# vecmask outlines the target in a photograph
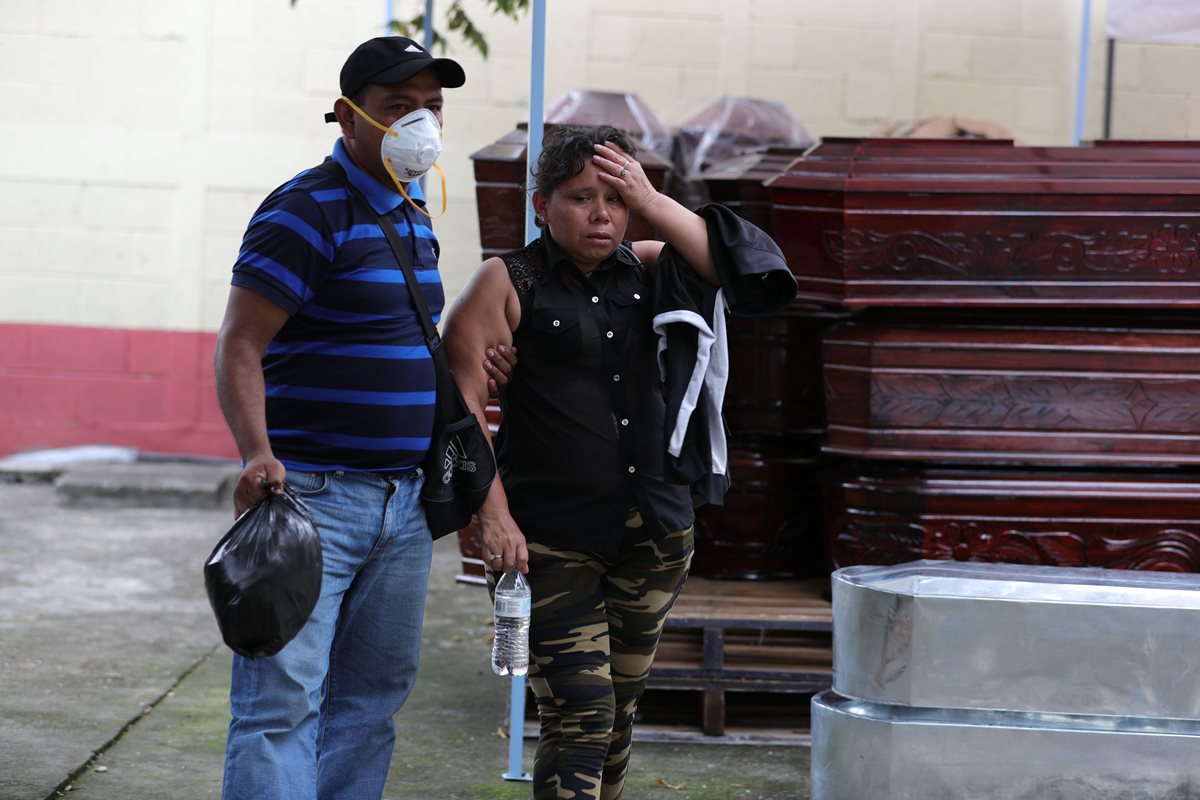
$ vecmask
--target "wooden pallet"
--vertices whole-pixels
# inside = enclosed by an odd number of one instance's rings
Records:
[[[707,736],[723,736],[726,729],[726,692],[815,693],[832,685],[832,610],[827,579],[807,581],[723,581],[691,577],[679,597],[665,627],[647,689],[700,691],[702,698],[702,729]]]

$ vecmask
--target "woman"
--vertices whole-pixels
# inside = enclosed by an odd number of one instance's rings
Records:
[[[537,699],[541,728],[533,772],[535,798],[619,798],[623,792],[636,706],[643,691],[666,616],[684,582],[691,559],[693,514],[689,486],[663,483],[664,404],[651,322],[654,269],[665,243],[645,240],[622,245],[629,216],[635,212],[665,236],[676,253],[709,283],[717,283],[704,220],[652,188],[625,136],[611,127],[560,129],[547,138],[537,168],[533,203],[542,237],[524,248],[484,262],[446,319],[447,351],[469,405],[482,420],[487,397],[486,375],[478,369],[477,354],[494,344],[516,345],[522,356],[501,399],[502,421],[495,445],[500,475],[479,515],[484,557],[491,557],[489,583],[505,570],[526,571],[532,590],[530,685]]]

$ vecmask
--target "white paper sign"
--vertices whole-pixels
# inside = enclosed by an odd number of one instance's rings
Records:
[[[1106,33],[1109,38],[1125,41],[1188,43],[1200,43],[1200,0],[1109,0]]]

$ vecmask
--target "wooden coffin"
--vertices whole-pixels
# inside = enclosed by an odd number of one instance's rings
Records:
[[[483,260],[525,246],[525,196],[528,131],[526,125],[522,124],[495,142],[472,154],[474,169]],[[652,150],[639,150],[637,157],[652,185],[661,191],[666,182],[671,163]],[[633,240],[657,238],[653,228],[637,215],[631,215],[626,236]],[[545,130],[550,131],[555,126],[547,125]]]
[[[824,452],[869,459],[1016,464],[1105,466],[1200,465],[1200,329],[1168,320],[1084,325],[899,321],[888,319],[845,323],[826,333],[823,349],[827,428]]]
[[[820,363],[822,334],[832,325],[849,317],[846,311],[798,301],[770,318],[728,318],[729,378],[723,409],[730,434],[732,484],[723,507],[710,506],[698,510],[693,574],[717,578],[766,579],[825,575],[829,566],[823,544],[819,481],[819,446],[826,425]],[[710,200],[724,205],[771,234],[773,219],[765,180],[780,173],[804,151],[800,148],[772,147],[740,155],[706,170],[701,177]]]
[[[799,280],[801,298],[850,306],[1127,307],[1200,306],[1200,143],[1123,142],[1097,147],[1016,147],[1003,140],[827,140],[768,183],[778,240]]]
[[[835,568],[859,564],[894,564],[922,558],[953,560],[1200,572],[1200,475],[1153,472],[1096,473],[900,468],[886,473],[846,471],[827,480],[829,550]]]
[[[771,317],[751,318],[729,317],[727,333],[729,348],[729,379],[725,394],[724,415],[733,441],[748,446],[766,445],[770,450],[801,454],[815,453],[826,424],[821,369],[822,334],[833,325],[847,318],[845,313],[811,305],[794,304],[786,310]]]
[[[784,444],[783,448],[797,453],[807,451],[810,441],[821,435],[824,429],[824,404],[820,381],[820,336],[829,326],[850,316],[845,311],[811,303],[795,302],[780,314],[762,318],[729,317],[730,376],[724,407],[732,438],[741,442],[768,442],[775,450],[783,439],[796,445]],[[806,150],[798,147],[768,147],[731,158],[705,171],[700,178],[712,202],[720,203],[773,236],[771,200],[764,181],[781,173]]]
[[[808,148],[773,146],[742,154],[716,164],[703,171],[699,178],[710,201],[722,204],[774,237],[774,218],[772,200],[766,182],[785,173],[789,166],[806,152]]]
[[[697,510],[695,526],[695,549],[691,574],[712,578],[769,579],[819,576],[827,573],[828,561],[824,551],[818,475],[819,469],[815,453],[767,452],[734,448],[729,455],[731,487],[725,496],[723,506],[704,506]]]

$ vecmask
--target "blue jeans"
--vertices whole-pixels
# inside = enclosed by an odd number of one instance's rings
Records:
[[[395,740],[394,716],[408,697],[417,672],[432,543],[419,498],[424,476],[418,471],[393,478],[367,473],[288,473],[287,482],[305,499],[321,536],[324,567],[321,596],[311,616],[298,635],[274,656],[251,660],[234,654],[230,698],[232,719],[228,731],[222,800],[368,800],[382,795]]]

